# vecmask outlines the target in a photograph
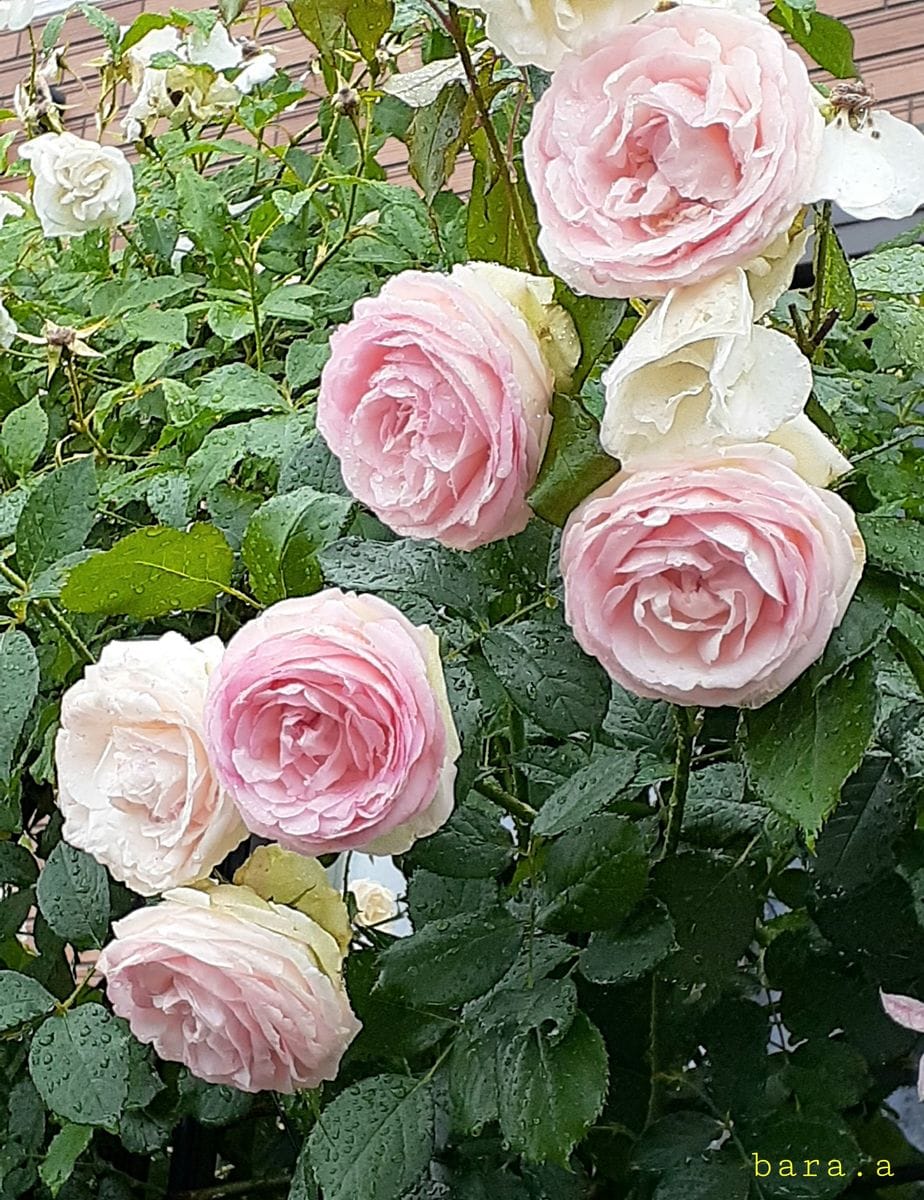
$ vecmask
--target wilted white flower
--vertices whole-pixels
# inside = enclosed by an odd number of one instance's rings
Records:
[[[746,272],[739,269],[702,285],[672,290],[639,326],[604,377],[606,404],[601,430],[603,448],[627,465],[652,456],[675,456],[726,445],[771,440],[795,453],[804,477],[825,484],[849,465],[802,414],[813,384],[810,363],[787,335],[754,324],[755,310]]]
[[[17,326],[1,300],[0,302],[0,347],[7,349],[11,346],[14,339],[17,333]]]
[[[248,94],[256,87],[271,80],[276,73],[276,55],[269,51],[264,51],[247,61],[240,72],[233,81],[235,88],[242,94]]]
[[[136,206],[132,170],[123,153],[117,148],[79,138],[69,133],[46,133],[24,144],[20,149],[20,156],[30,162],[34,177],[32,199],[46,237],[79,235],[88,230],[121,224],[130,217]]]
[[[826,126],[815,176],[808,200],[831,200],[849,215],[862,220],[881,218],[899,219],[912,215],[924,202],[924,131],[882,109],[875,108],[872,95],[862,83],[856,81],[834,86],[831,96],[832,119]]]
[[[394,892],[386,886],[370,878],[362,878],[349,882],[348,889],[353,895],[357,905],[356,924],[367,927],[374,926],[379,927],[395,918],[398,914],[397,898]]]
[[[210,66],[215,72],[239,67],[243,60],[243,49],[239,42],[233,40],[225,26],[218,21],[205,37],[198,28],[192,27],[186,37],[187,56],[190,63]]]
[[[27,27],[33,19],[35,6],[34,0],[0,0],[0,30],[18,31]]]

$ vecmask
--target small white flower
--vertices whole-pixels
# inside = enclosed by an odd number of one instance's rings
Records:
[[[34,0],[0,0],[0,30],[18,31],[27,27],[33,19],[35,6]]]
[[[276,75],[276,56],[272,52],[264,51],[245,63],[243,68],[233,81],[236,89],[242,94],[248,94],[256,87],[271,80]]]
[[[367,927],[372,926],[381,927],[398,916],[397,896],[388,887],[372,879],[363,878],[349,882],[348,889],[353,895],[357,905],[356,924]]]
[[[861,82],[834,86],[831,98],[834,116],[825,129],[816,173],[808,201],[831,200],[849,215],[862,220],[881,218],[899,219],[912,215],[924,202],[924,131],[886,111],[874,108],[872,96]]]
[[[33,204],[46,237],[79,235],[88,230],[121,224],[131,216],[135,203],[132,169],[124,155],[119,149],[79,138],[69,133],[46,133],[24,144],[20,149],[20,157],[29,161],[33,172]]]
[[[0,226],[2,226],[7,218],[17,218],[23,215],[23,207],[9,196],[0,192]]]
[[[15,323],[2,302],[0,302],[0,347],[7,349],[11,346],[14,339],[18,331]]]

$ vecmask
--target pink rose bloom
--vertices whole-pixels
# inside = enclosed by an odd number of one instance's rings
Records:
[[[109,642],[99,658],[65,694],[55,749],[58,781],[57,803],[64,817],[63,838],[104,864],[113,876],[146,897],[205,878],[248,834],[230,797],[221,790],[209,764],[203,738],[203,713],[209,674],[222,658],[223,644],[215,637],[193,645],[177,632],[168,632],[158,639]]]
[[[403,536],[432,539],[464,551],[522,531],[531,515],[525,496],[537,478],[551,423],[548,411],[554,376],[536,334],[516,305],[498,291],[483,263],[455,268],[450,276],[409,270],[390,280],[377,297],[358,301],[352,320],[331,336],[331,357],[323,372],[317,412],[317,427],[340,462],[347,488],[388,526]],[[512,270],[505,275],[531,280]]]
[[[640,696],[688,705],[759,707],[786,689],[822,652],[834,628],[840,623],[863,570],[864,548],[852,511],[839,496],[806,483],[794,470],[787,452],[765,444],[734,447],[698,462],[669,461],[656,469],[622,472],[574,511],[564,532],[561,555],[567,618],[581,647],[599,660],[616,682]]]
[[[752,259],[790,225],[810,189],[824,126],[804,64],[768,21],[720,9],[689,6],[652,14],[631,25],[617,26],[578,55],[567,56],[536,108],[523,154],[541,225],[540,245],[552,270],[579,292],[602,297],[663,296],[673,287],[700,282]]]
[[[459,744],[448,702],[436,636],[426,627],[415,627],[395,607],[377,598],[330,589],[312,596],[280,602],[243,627],[230,641],[220,667],[212,677],[206,706],[206,736],[215,770],[252,831],[305,855],[357,849],[380,854],[399,854],[441,826],[450,817]]]
[[[889,994],[880,992],[881,1000],[886,1014],[898,1024],[918,1034],[924,1033],[924,1003],[914,998],[898,994]],[[919,1099],[924,1103],[924,1055],[919,1062],[917,1086]]]
[[[334,938],[311,918],[293,909],[263,901],[248,887],[208,884],[204,889],[179,889],[169,892],[159,904],[136,910],[114,925],[115,938],[101,954],[97,968],[107,978],[107,993],[115,1013],[127,1020],[136,1039],[152,1046],[163,1060],[182,1063],[199,1079],[249,1092],[272,1090],[289,1094],[335,1079],[342,1055],[361,1027],[349,1005],[341,976],[342,955]]]

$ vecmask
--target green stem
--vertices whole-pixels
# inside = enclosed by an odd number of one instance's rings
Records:
[[[235,1197],[243,1197],[271,1192],[280,1192],[290,1188],[292,1181],[290,1176],[279,1176],[226,1183],[211,1187],[181,1192],[176,1195],[175,1200],[230,1200]]]
[[[520,820],[531,822],[537,815],[537,810],[530,805],[512,795],[490,778],[486,778],[475,781],[472,785],[473,789],[482,795],[496,803],[511,815]]]
[[[810,338],[817,346],[817,338],[825,319],[824,302],[825,278],[828,243],[831,233],[831,219],[832,207],[831,202],[825,202],[816,213],[815,226],[815,245],[814,266],[815,278],[814,282],[810,331]]]
[[[677,746],[673,784],[668,804],[665,839],[661,859],[674,855],[679,846],[686,801],[689,784],[695,734],[698,724],[698,710],[678,706],[673,710],[677,734]]]
[[[533,242],[521,196],[516,183],[516,174],[513,166],[506,156],[495,129],[486,100],[481,90],[471,55],[459,17],[459,8],[450,1],[446,28],[455,44],[476,106],[478,110],[495,164],[507,193],[512,217],[522,243],[530,272],[536,275],[544,274]]]

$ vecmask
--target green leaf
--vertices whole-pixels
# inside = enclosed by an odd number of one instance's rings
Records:
[[[60,841],[51,854],[38,879],[37,892],[39,906],[52,931],[79,949],[102,948],[108,930],[110,911],[108,879],[104,868],[89,855]]]
[[[821,660],[812,670],[812,677],[816,687],[826,682],[832,676],[866,654],[882,641],[887,634],[892,623],[898,598],[898,590],[893,579],[867,572],[854,595],[841,623],[831,636]]]
[[[36,980],[13,971],[0,970],[0,1033],[52,1011],[55,1005],[55,998]]]
[[[47,441],[49,428],[48,419],[37,397],[6,415],[0,430],[0,450],[9,469],[19,478],[25,476],[37,462]]]
[[[315,553],[341,535],[352,511],[353,503],[349,497],[326,495],[306,486],[269,500],[258,509],[249,521],[242,543],[242,556],[249,573],[253,593],[261,603],[270,604],[285,597],[310,595],[322,586],[323,576]]]
[[[502,1134],[513,1150],[534,1162],[555,1162],[567,1167],[571,1150],[587,1131],[602,1109],[608,1085],[608,1061],[605,1045],[599,1032],[583,1013],[578,1012],[565,1037],[555,1041],[540,1028],[514,1039],[499,1057],[497,1065],[499,1116]]]
[[[428,924],[412,936],[395,941],[381,956],[380,988],[395,995],[413,1000],[415,1004],[459,1005],[482,995],[497,983],[507,970],[520,945],[523,931],[513,917],[503,908],[495,907]]]
[[[924,293],[924,245],[916,244],[901,248],[884,249],[859,259],[853,266],[853,275],[857,288],[862,292],[879,292],[892,295],[919,295]]]
[[[695,1159],[678,1169],[667,1172],[659,1182],[652,1200],[746,1200],[750,1194],[750,1180],[747,1169],[737,1158],[718,1157],[714,1152],[707,1161]]]
[[[577,932],[608,928],[618,924],[638,903],[644,893],[650,864],[639,828],[626,818],[610,814],[599,814],[561,836],[548,849],[543,861],[545,905],[538,914],[539,924],[553,932]]]
[[[600,665],[582,651],[564,625],[529,620],[490,630],[482,641],[485,656],[517,707],[548,732],[565,737],[577,732],[591,732],[599,729],[606,713],[609,697],[609,681]]]
[[[633,783],[636,775],[637,763],[634,756],[602,753],[570,777],[548,797],[533,825],[533,833],[544,836],[556,836],[599,812],[623,795]]]
[[[122,325],[125,332],[140,342],[163,343],[171,346],[182,347],[188,344],[187,318],[184,313],[174,309],[166,310],[152,308],[150,309],[131,312],[123,318]]]
[[[188,611],[206,607],[230,584],[233,554],[223,535],[212,525],[197,522],[188,532],[162,527],[143,528],[120,540],[109,550],[94,556],[75,567],[61,593],[62,604],[71,611],[133,616],[144,619],[165,615],[173,611]]]
[[[288,1195],[287,1200],[318,1200],[318,1189],[313,1177],[309,1146],[304,1144],[296,1162]]]
[[[40,1177],[51,1193],[52,1197],[56,1197],[71,1175],[78,1159],[88,1147],[93,1137],[93,1127],[85,1125],[66,1124],[52,1140],[45,1158],[38,1169]]]
[[[861,1102],[871,1081],[865,1057],[846,1042],[830,1039],[812,1039],[802,1045],[787,1058],[785,1078],[804,1106],[834,1106],[840,1109],[848,1108]]]
[[[619,463],[601,450],[599,439],[599,423],[581,405],[578,399],[556,393],[552,400],[551,409],[554,422],[537,481],[529,496],[530,505],[537,514],[555,525],[562,526],[577,505],[614,475],[619,470]]]
[[[280,463],[293,446],[300,444],[312,423],[311,415],[297,414],[262,417],[217,429],[207,435],[202,444],[188,459],[187,468],[190,480],[190,493],[194,500],[206,495],[218,484],[226,482],[240,463],[250,457]]]
[[[709,853],[694,852],[677,855],[658,863],[653,875],[653,888],[656,895],[667,908],[673,921],[678,949],[659,967],[659,975],[693,984],[721,981],[735,971],[737,962],[753,939],[755,923],[760,911],[761,899],[755,888],[752,873],[732,859]]]
[[[335,54],[337,34],[346,26],[352,35],[364,58],[368,61],[372,60],[382,38],[390,27],[394,14],[394,0],[290,0],[289,7],[298,26],[326,59]]]
[[[857,306],[857,294],[849,262],[839,240],[836,230],[830,219],[818,218],[823,222],[820,234],[815,237],[815,278],[821,281],[821,303],[823,313],[836,309],[841,319],[849,321],[855,315]]]
[[[494,261],[520,269],[529,269],[529,257],[522,241],[521,233],[511,211],[509,190],[498,173],[492,158],[488,140],[483,130],[479,129],[468,141],[474,160],[474,166],[467,222],[467,245],[469,256],[473,261]],[[533,237],[538,225],[532,198],[522,172],[518,170],[518,177],[515,185]]]
[[[169,16],[161,13],[143,12],[137,16],[129,27],[121,41],[119,49],[120,55],[124,55],[126,51],[139,42],[151,31],[165,28],[170,22]]]
[[[656,901],[636,910],[619,929],[599,931],[592,934],[580,958],[580,972],[592,982],[600,984],[615,984],[626,983],[641,977],[660,963],[675,946],[673,923],[667,910]]]
[[[433,835],[416,843],[411,854],[414,865],[447,877],[464,879],[495,878],[505,870],[513,857],[513,843],[509,831],[500,824],[500,812],[485,801],[469,798],[467,802],[456,807],[447,823]]]
[[[581,358],[572,377],[571,390],[577,393],[609,347],[626,314],[627,302],[623,300],[600,299],[595,297],[579,296],[560,281],[556,281],[556,299],[569,313],[574,321],[582,347]]]
[[[115,1127],[127,1094],[129,1066],[129,1036],[125,1025],[96,1003],[89,1003],[47,1020],[35,1034],[29,1056],[29,1068],[33,1081],[49,1108],[61,1118],[79,1124]]]
[[[325,1200],[398,1200],[420,1177],[430,1160],[433,1150],[434,1128],[434,1108],[432,1094],[428,1083],[397,1075],[381,1075],[365,1079],[347,1088],[330,1104],[325,1107],[307,1142],[309,1158],[316,1178],[322,1189]]]
[[[16,629],[8,629],[0,634],[0,678],[4,681],[0,692],[0,780],[9,779],[14,753],[38,691],[39,667],[35,652],[26,634]]]
[[[815,689],[811,671],[804,675],[776,700],[759,709],[742,714],[743,756],[752,788],[772,809],[803,829],[811,844],[838,802],[844,782],[862,760],[873,733],[877,703],[872,656],[866,656]]]
[[[871,565],[917,583],[924,584],[924,524],[918,521],[896,517],[860,514],[858,518],[860,531],[866,544],[867,558]]]
[[[761,804],[745,802],[745,780],[743,768],[737,763],[718,763],[693,772],[690,780],[683,825],[684,841],[708,847],[714,846],[725,847],[737,841],[750,841],[763,827],[767,814]]]
[[[330,356],[329,340],[326,336],[322,341],[303,339],[292,342],[286,355],[285,366],[286,381],[293,392],[297,392],[319,380],[323,368]]]
[[[0,840],[0,885],[9,885],[19,888],[26,888],[35,883],[38,877],[39,869],[34,857],[25,847],[9,840]]]
[[[687,1166],[691,1160],[707,1155],[710,1144],[718,1139],[722,1132],[722,1124],[717,1119],[699,1111],[680,1111],[671,1113],[655,1122],[643,1134],[634,1147],[632,1158],[633,1165],[639,1169],[651,1172],[659,1172]]]
[[[638,777],[640,783],[651,783],[672,777],[674,769],[675,745],[675,728],[670,705],[662,701],[654,701],[638,697],[613,682],[607,714],[603,726],[607,742],[616,749],[631,752],[638,758]]]
[[[837,78],[858,78],[859,72],[853,60],[854,46],[853,34],[843,23],[822,13],[806,10],[803,6],[790,3],[785,0],[776,0],[770,14],[770,19],[785,29],[797,44],[805,49],[815,62]]]
[[[57,13],[49,19],[42,32],[42,37],[41,41],[42,49],[47,51],[53,49],[58,43],[63,26],[69,12],[67,11]]]
[[[50,474],[43,476],[37,487],[31,492],[18,521],[15,535],[17,560],[24,574],[36,574],[64,556],[81,549],[95,521],[98,495],[95,471],[92,457],[85,457],[66,463]]]
[[[471,100],[465,88],[460,82],[453,82],[442,89],[434,102],[416,110],[406,133],[406,141],[409,151],[408,167],[412,176],[419,185],[429,205],[453,172],[458,154],[467,134],[467,127],[471,121]]]
[[[482,588],[472,566],[470,556],[448,550],[433,543],[407,539],[396,542],[379,542],[350,537],[323,548],[318,557],[326,581],[343,589],[422,596],[438,607],[443,606],[461,613],[481,610]]]
[[[199,249],[217,262],[229,256],[235,243],[227,234],[230,220],[226,201],[218,184],[212,179],[202,176],[190,166],[184,164],[176,176],[176,188],[181,226]]]
[[[749,1154],[753,1179],[758,1178],[760,1189],[775,1200],[819,1200],[842,1195],[860,1164],[860,1152],[852,1133],[834,1112],[798,1113],[782,1110],[762,1117],[755,1127],[740,1135]],[[780,1163],[789,1159],[801,1167],[807,1158],[821,1163],[814,1177],[798,1176],[794,1178],[780,1172]],[[842,1174],[829,1175],[828,1165],[833,1162],[840,1164]]]

